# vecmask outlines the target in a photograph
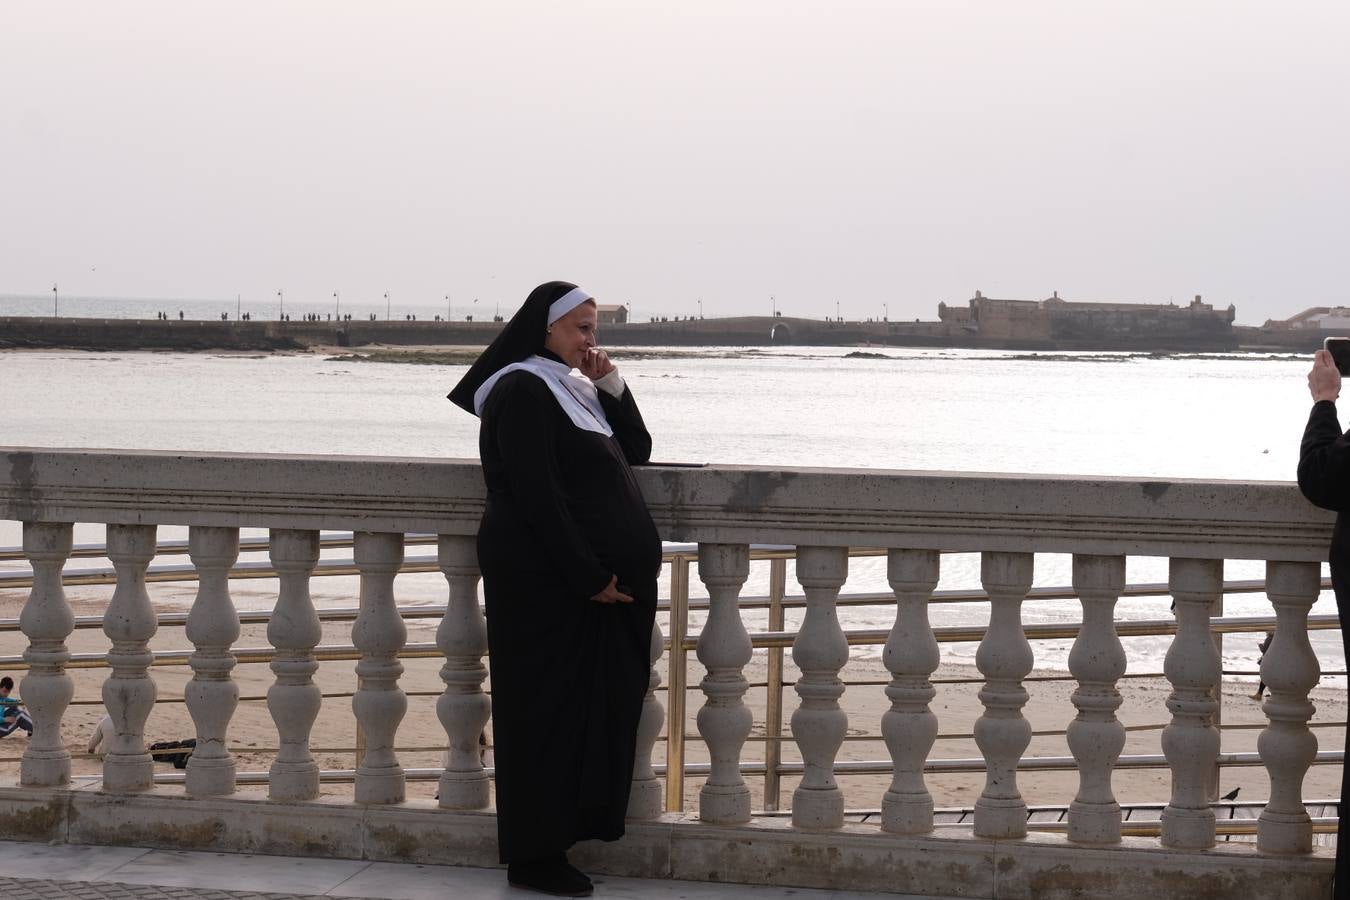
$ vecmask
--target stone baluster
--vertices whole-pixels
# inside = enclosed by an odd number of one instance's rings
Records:
[[[1027,809],[1016,782],[1018,762],[1031,741],[1031,727],[1021,712],[1029,697],[1021,681],[1031,670],[1035,659],[1021,622],[1021,606],[1032,583],[1033,557],[1031,553],[983,552],[981,564],[982,584],[990,599],[990,625],[977,650],[976,664],[986,681],[978,696],[985,709],[974,726],[974,737],[987,765],[986,784],[974,810],[974,832],[978,837],[1001,838],[1025,837]]]
[[[626,816],[631,820],[657,819],[663,811],[663,790],[652,763],[652,754],[665,718],[665,710],[656,696],[656,689],[661,685],[661,677],[656,667],[664,651],[664,637],[658,624],[654,622],[649,657],[651,665],[648,688],[638,726],[633,779]]]
[[[397,682],[404,669],[396,656],[406,643],[406,627],[397,609],[392,584],[404,557],[403,534],[358,532],[355,536],[355,560],[360,573],[360,594],[359,613],[352,630],[353,643],[362,654],[357,666],[358,688],[353,699],[354,716],[365,730],[368,749],[357,765],[355,799],[359,803],[396,803],[405,800],[405,776],[394,749],[397,727],[406,713],[407,699]]]
[[[1320,565],[1312,562],[1267,562],[1267,591],[1277,615],[1276,634],[1261,663],[1261,677],[1271,691],[1262,708],[1271,722],[1258,738],[1258,751],[1269,772],[1271,786],[1269,802],[1260,815],[1257,827],[1257,845],[1259,851],[1282,854],[1307,853],[1312,850],[1312,826],[1302,795],[1303,780],[1317,753],[1318,740],[1307,726],[1316,709],[1307,696],[1320,677],[1320,666],[1308,640],[1307,617],[1320,592]]]
[[[238,556],[239,533],[237,528],[193,526],[189,529],[189,555],[198,572],[198,592],[186,624],[186,635],[196,648],[188,660],[194,675],[185,688],[185,701],[196,728],[196,744],[187,764],[185,787],[188,794],[194,796],[228,795],[235,790],[236,764],[226,744],[229,723],[237,707],[239,691],[231,676],[236,660],[230,648],[240,635],[239,619],[230,597],[228,573]]]
[[[933,800],[923,777],[924,764],[938,734],[938,720],[929,706],[936,694],[929,678],[940,663],[939,647],[929,620],[928,603],[939,577],[940,553],[930,550],[893,549],[888,552],[888,581],[896,597],[896,618],[885,645],[883,662],[893,677],[885,692],[892,705],[882,716],[881,729],[893,763],[893,780],[882,801],[882,830],[900,834],[922,834],[933,830]]]
[[[751,808],[750,791],[740,773],[740,752],[751,730],[753,718],[743,699],[749,685],[742,672],[752,655],[752,645],[739,613],[738,595],[749,573],[749,546],[742,544],[700,544],[698,550],[698,571],[710,595],[710,610],[696,646],[696,654],[706,673],[700,685],[706,700],[697,715],[697,726],[708,747],[711,762],[710,775],[700,790],[700,819],[725,825],[749,821]]]
[[[1122,812],[1112,792],[1111,773],[1124,747],[1127,733],[1115,715],[1122,702],[1116,683],[1125,673],[1128,662],[1114,623],[1114,609],[1125,583],[1125,557],[1119,556],[1074,555],[1072,584],[1081,601],[1083,623],[1068,657],[1069,670],[1079,684],[1071,697],[1078,714],[1067,728],[1067,742],[1079,769],[1079,789],[1068,811],[1068,839],[1086,843],[1118,843],[1121,839]]]
[[[441,535],[438,542],[438,564],[448,583],[449,595],[447,609],[436,633],[437,646],[446,658],[439,675],[445,686],[436,706],[438,718],[447,734],[449,746],[447,764],[439,782],[439,804],[441,808],[468,810],[487,808],[490,800],[490,781],[483,767],[479,739],[489,719],[491,703],[482,686],[488,673],[483,658],[487,650],[486,623],[478,601],[479,570],[477,566],[476,539],[471,535]]]
[[[104,617],[103,631],[112,643],[106,657],[112,672],[101,687],[104,705],[113,723],[115,735],[103,763],[103,786],[108,791],[125,792],[146,790],[152,786],[153,760],[145,748],[144,729],[157,697],[157,687],[147,671],[154,658],[147,644],[157,630],[157,618],[146,589],[145,571],[156,552],[156,526],[108,524],[106,538],[107,554],[116,571],[116,587]]]
[[[74,684],[65,667],[71,655],[65,642],[75,626],[73,614],[64,594],[61,577],[63,566],[72,549],[73,524],[24,522],[23,527],[23,550],[33,570],[33,585],[20,616],[20,629],[30,642],[23,655],[29,671],[20,684],[20,694],[34,722],[34,732],[21,758],[20,781],[23,785],[52,786],[67,784],[70,780],[71,758],[62,738],[61,722],[74,694]]]
[[[1215,844],[1215,817],[1209,795],[1210,775],[1220,749],[1220,734],[1213,721],[1218,705],[1215,695],[1221,676],[1221,661],[1210,632],[1210,608],[1222,593],[1223,560],[1172,558],[1169,563],[1169,587],[1174,599],[1178,629],[1165,657],[1164,672],[1173,689],[1166,704],[1173,717],[1161,734],[1162,749],[1172,772],[1171,800],[1161,813],[1161,841],[1164,846],[1187,849],[1205,849]]]
[[[847,733],[847,716],[838,703],[846,688],[838,674],[850,656],[848,644],[837,618],[836,600],[847,576],[848,550],[844,547],[799,547],[795,570],[806,597],[806,615],[792,647],[792,658],[802,674],[794,687],[801,701],[789,724],[805,765],[804,775],[793,795],[792,820],[795,827],[807,829],[832,829],[843,825],[844,798],[834,776],[834,761]]]
[[[320,540],[318,531],[274,529],[270,534],[270,561],[278,573],[279,589],[278,600],[268,625],[267,637],[275,652],[270,666],[275,678],[267,693],[267,706],[278,731],[279,751],[270,768],[269,797],[273,800],[296,801],[318,798],[320,791],[319,766],[310,751],[310,734],[321,708],[322,693],[312,679],[319,666],[313,651],[322,638],[321,623],[310,597],[309,579],[320,557]]]

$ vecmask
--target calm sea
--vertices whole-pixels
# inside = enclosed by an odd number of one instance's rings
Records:
[[[788,348],[759,351],[716,349],[646,352],[619,361],[654,436],[658,460],[769,465],[1279,480],[1292,480],[1308,405],[1305,360],[1255,355],[1149,357],[1125,353],[1041,354],[959,350],[868,350],[881,358],[855,358],[844,348]],[[476,421],[443,398],[465,367],[337,361],[318,354],[260,355],[152,353],[0,352],[1,445],[452,457],[476,458]],[[962,554],[944,556],[942,588],[978,587],[978,556]],[[1157,671],[1167,644],[1164,639],[1131,639],[1127,644],[1133,671]],[[884,559],[855,560],[846,590],[885,590]],[[1037,555],[1037,585],[1068,585],[1070,560],[1061,554]],[[1227,668],[1254,668],[1258,635],[1236,635],[1225,642]],[[1077,602],[1028,602],[1026,620],[1050,623],[1078,617]],[[405,599],[435,602],[445,588],[434,576],[401,576]],[[1168,598],[1121,601],[1120,618],[1166,618]],[[1131,558],[1127,574],[1132,582],[1166,581],[1165,559]],[[935,624],[959,624],[988,616],[983,606],[934,607]],[[1321,631],[1314,639],[1325,669],[1343,671],[1338,635]],[[1038,666],[1063,668],[1070,641],[1037,643]],[[1260,596],[1235,596],[1226,601],[1229,614],[1270,614],[1270,605]],[[848,623],[861,627],[889,627],[893,612],[849,611]],[[266,586],[249,583],[236,598],[241,606],[270,605]],[[1227,578],[1261,578],[1262,563],[1229,562]],[[975,645],[943,645],[945,659],[972,659]],[[767,589],[767,570],[755,570],[746,591],[760,594]],[[15,523],[0,523],[0,546],[19,542]],[[101,530],[82,529],[81,540],[101,540]],[[1314,612],[1334,613],[1328,594]]]

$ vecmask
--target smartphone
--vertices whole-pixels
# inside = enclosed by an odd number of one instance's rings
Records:
[[[1350,377],[1350,337],[1327,337],[1324,342],[1324,348],[1330,353],[1337,368],[1342,376]]]

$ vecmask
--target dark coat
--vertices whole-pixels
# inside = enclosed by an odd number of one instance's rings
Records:
[[[522,370],[502,377],[483,406],[479,446],[488,497],[478,536],[479,565],[484,579],[491,676],[499,847],[501,862],[542,859],[564,851],[577,840],[621,838],[634,765],[636,733],[649,678],[649,658],[662,545],[630,466],[648,461],[652,443],[629,389],[618,400],[601,391],[600,398],[614,437],[576,428],[540,377]],[[608,585],[613,574],[634,604],[601,604],[589,599]]]
[[[1350,642],[1347,638],[1347,624],[1350,620],[1350,483],[1350,437],[1341,432],[1334,401],[1321,401],[1314,404],[1302,440],[1297,482],[1305,497],[1317,506],[1337,512],[1329,554],[1332,581],[1341,625],[1341,633],[1346,659],[1350,662]],[[1350,900],[1350,789],[1350,773],[1343,763],[1342,786],[1339,810],[1335,900]],[[1346,757],[1350,761],[1350,732],[1344,741]]]

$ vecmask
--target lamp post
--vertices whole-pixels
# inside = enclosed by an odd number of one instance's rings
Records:
[[[54,297],[54,316],[59,317],[59,296],[57,284],[54,284],[52,290]]]
[[[284,298],[283,291],[279,289],[277,293],[279,300],[279,318],[284,321]]]
[[[883,322],[888,321],[888,304],[883,303]]]
[[[340,292],[334,290],[333,295],[336,304],[335,309],[335,319],[340,321]]]
[[[771,303],[772,317],[777,318],[776,301],[775,296],[771,294]]]
[[[445,298],[447,302],[447,315],[446,319],[448,323],[451,319],[451,306],[450,295],[446,293]]]
[[[384,292],[384,297],[386,300],[386,321],[389,321],[391,319],[390,306],[390,296],[388,292]]]
[[[700,321],[703,317],[703,302],[701,297],[698,301],[699,317]]]
[[[842,321],[840,313],[840,305],[838,300],[836,300],[836,321]]]

